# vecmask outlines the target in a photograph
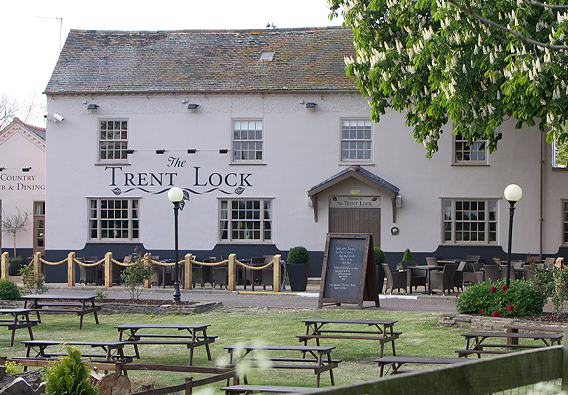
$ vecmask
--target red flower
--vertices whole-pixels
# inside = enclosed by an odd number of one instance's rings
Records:
[[[514,307],[511,303],[509,306],[508,304],[508,309],[509,311],[513,310]]]
[[[495,317],[499,317],[499,312],[497,311],[495,311],[491,314]]]
[[[491,286],[490,288],[491,292],[495,292],[497,288],[495,286]]]
[[[480,308],[479,313],[480,314],[482,314],[482,310]]]
[[[500,288],[504,291],[507,290],[507,286],[505,285],[504,285]]]

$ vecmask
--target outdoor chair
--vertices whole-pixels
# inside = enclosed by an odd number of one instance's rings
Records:
[[[391,295],[394,289],[401,290],[399,289],[404,288],[405,293],[407,293],[407,270],[397,271],[392,271],[388,263],[381,263],[384,270],[387,281],[385,292],[386,294],[386,290],[390,290]]]
[[[416,290],[418,286],[424,286],[426,291],[427,279],[427,273],[426,269],[422,270],[414,269],[412,270],[407,268],[412,266],[416,266],[416,262],[414,260],[410,261],[403,261],[401,262],[403,270],[407,270],[407,284],[410,289],[410,293],[412,293],[412,286]]]
[[[254,285],[257,284],[262,284],[263,277],[262,274],[262,270],[258,270],[250,269],[247,272],[247,276],[246,276],[254,290]],[[251,260],[250,265],[253,266],[264,266],[265,264],[265,260],[264,256],[262,257],[252,257]]]
[[[85,284],[92,283],[96,285],[102,285],[103,277],[103,272],[102,268],[104,268],[104,263],[103,265],[91,266],[82,266],[85,270]],[[98,256],[86,256],[82,258],[84,263],[94,263],[99,261]]]
[[[200,284],[203,289],[206,283],[210,283],[213,287],[212,272],[212,267],[207,265],[192,264],[192,285],[194,289],[196,284]],[[206,259],[202,262],[207,263],[211,262],[211,259]]]
[[[483,264],[484,277],[484,281],[489,281],[493,282],[497,281],[502,277],[500,265]]]
[[[479,262],[479,259],[482,257],[479,255],[467,255],[466,258],[466,262],[475,263]]]
[[[427,265],[432,266],[438,266],[438,259],[435,257],[425,257]]]
[[[218,284],[220,288],[226,287],[224,288],[227,289],[228,283],[228,267],[227,263],[222,265],[214,266],[212,267],[213,287],[214,289]]]
[[[554,266],[560,269],[560,268],[564,268],[566,267],[564,263],[564,258],[562,257],[557,257],[555,261]]]
[[[475,284],[484,280],[483,263],[472,263],[474,264],[470,264],[472,269],[471,271],[467,270],[462,272],[463,278],[463,283],[468,283]]]
[[[273,280],[273,266],[266,268],[262,269],[262,280],[263,290],[265,290],[268,285],[272,286],[272,291],[277,291],[279,288],[274,287]],[[278,264],[280,271],[280,276],[281,282],[284,282],[284,267],[282,264]],[[274,257],[273,255],[265,255],[265,264],[266,264],[272,261]]]
[[[467,262],[465,261],[461,261],[458,265],[454,278],[454,288],[455,288],[462,291],[463,293],[464,274]]]
[[[552,268],[550,267],[554,266],[556,259],[555,257],[546,257],[544,263],[545,267],[548,268]]]
[[[454,278],[459,264],[445,264],[443,271],[433,271],[430,275],[430,280],[431,282],[430,287],[432,290],[437,289],[442,290],[443,295],[445,295],[447,291],[454,290]]]
[[[498,265],[502,265],[503,264],[502,262],[502,258],[500,257],[493,257],[492,259],[494,263]]]

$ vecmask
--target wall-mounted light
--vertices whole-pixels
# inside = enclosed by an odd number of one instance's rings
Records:
[[[29,172],[31,169],[31,167],[26,167],[21,169],[23,173],[24,172]]]
[[[312,110],[316,108],[317,104],[318,103],[312,102],[307,102],[305,105],[306,108],[311,109],[312,109]]]
[[[395,197],[395,205],[397,208],[401,208],[402,206],[402,199],[401,195],[397,194]]]
[[[229,150],[227,149],[219,149],[219,154],[227,154]]]
[[[193,148],[194,149],[187,149],[187,153],[190,154],[195,154],[197,150]]]
[[[189,102],[187,109],[188,107],[188,110],[196,111],[198,109],[199,105],[200,104],[190,103]]]
[[[132,154],[136,151],[133,149],[126,149],[125,152],[127,154]]]
[[[5,168],[4,167],[0,167],[0,171],[3,171]]]
[[[155,152],[157,154],[163,154],[167,151],[164,149],[156,149]]]
[[[87,105],[87,110],[91,110],[93,111],[97,110],[99,106],[96,104],[92,103]]]

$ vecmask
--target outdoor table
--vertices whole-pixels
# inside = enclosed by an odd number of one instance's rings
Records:
[[[395,348],[395,340],[403,333],[393,331],[393,326],[398,321],[388,320],[362,320],[340,319],[305,319],[301,321],[306,325],[306,330],[305,334],[295,336],[306,345],[309,339],[315,339],[318,346],[320,345],[320,339],[348,339],[371,340],[379,341],[380,345],[380,357],[383,357],[384,344],[390,342],[392,346],[393,355],[396,355]],[[347,329],[329,328],[335,325],[367,325],[366,330]]]
[[[433,266],[435,265],[421,265],[417,266],[408,266],[407,269],[414,270],[426,270],[427,272],[427,283],[428,285],[426,294],[433,294],[431,286],[431,271],[434,270],[439,271],[444,269],[444,266],[439,265]]]
[[[125,355],[123,349],[127,342],[115,341],[79,341],[35,340],[21,342],[26,346],[26,358],[31,358],[31,352],[32,348],[37,348],[37,353],[35,358],[47,359],[64,355],[60,352],[54,353],[50,353],[46,352],[46,348],[53,346],[69,345],[84,346],[88,346],[94,348],[101,348],[104,352],[101,354],[96,354],[82,353],[82,357],[97,358],[103,362],[130,362],[133,357]]]
[[[10,346],[13,346],[14,342],[15,334],[16,329],[24,328],[28,328],[29,335],[31,340],[33,340],[32,326],[37,325],[38,321],[31,321],[29,318],[29,313],[34,312],[29,309],[0,309],[0,314],[8,314],[12,315],[13,319],[0,319],[0,326],[6,326],[12,332],[11,337]]]
[[[466,346],[464,350],[456,350],[460,357],[463,356],[467,357],[468,354],[477,354],[480,359],[481,354],[499,354],[511,352],[514,349],[538,348],[548,346],[553,346],[561,343],[563,336],[561,333],[523,333],[493,332],[469,332],[461,334],[466,338]],[[509,339],[532,339],[536,341],[542,341],[543,344],[513,344]],[[491,339],[496,338],[507,339],[508,343],[490,344],[492,343],[484,343],[486,339]],[[495,350],[495,348],[505,348],[508,350]]]
[[[319,387],[321,372],[328,371],[330,372],[331,385],[334,385],[333,369],[336,368],[341,360],[336,360],[331,358],[331,351],[336,347],[334,346],[268,345],[247,345],[238,344],[224,347],[229,351],[229,366],[233,367],[240,361],[246,358],[253,360],[250,356],[257,350],[267,351],[271,355],[267,358],[273,362],[271,369],[301,369],[313,370],[316,375],[316,386]],[[302,354],[302,358],[292,358],[285,355],[291,353],[298,352]],[[243,353],[235,356],[235,351]],[[277,352],[277,356],[272,356],[272,352]],[[248,384],[246,376],[244,378],[245,384]],[[306,358],[306,354],[310,354],[311,358]]]
[[[83,315],[93,313],[97,325],[99,323],[97,311],[101,310],[101,306],[95,304],[96,295],[74,295],[38,294],[32,295],[24,295],[19,298],[25,301],[24,307],[37,313],[37,321],[41,323],[40,312],[57,313],[69,313],[79,315],[80,317],[79,329],[82,329]]]
[[[384,369],[386,365],[391,365],[391,375],[403,372],[399,370],[403,364],[451,364],[464,362],[466,360],[463,358],[447,358],[433,357],[393,356],[386,356],[373,361],[378,363],[379,369],[379,377],[382,377],[384,373]]]
[[[130,323],[118,325],[114,327],[119,331],[119,341],[123,341],[127,344],[133,344],[136,357],[140,358],[138,346],[142,344],[155,345],[161,345],[165,344],[174,345],[178,344],[186,346],[190,351],[188,366],[192,366],[194,348],[200,346],[204,345],[206,349],[208,360],[212,360],[209,344],[214,342],[217,336],[211,336],[207,335],[207,328],[211,325],[207,324],[180,324],[158,323]],[[140,329],[158,330],[151,333],[139,333]],[[186,332],[174,334],[167,331],[173,329]],[[124,339],[125,335],[129,337]]]

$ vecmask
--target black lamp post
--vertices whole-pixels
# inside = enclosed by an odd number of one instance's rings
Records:
[[[506,286],[509,287],[510,282],[511,260],[512,239],[513,221],[515,206],[514,208],[515,203],[521,199],[522,195],[522,190],[517,184],[511,184],[506,187],[504,191],[504,195],[510,205],[509,210],[509,231],[508,244],[507,263],[507,267]]]
[[[174,278],[174,290],[173,299],[174,303],[179,303],[181,300],[181,296],[179,284],[179,268],[178,245],[178,212],[180,208],[180,203],[183,199],[183,192],[180,188],[176,187],[172,187],[168,192],[168,199],[173,203],[174,207],[174,216],[175,238],[175,255]]]

